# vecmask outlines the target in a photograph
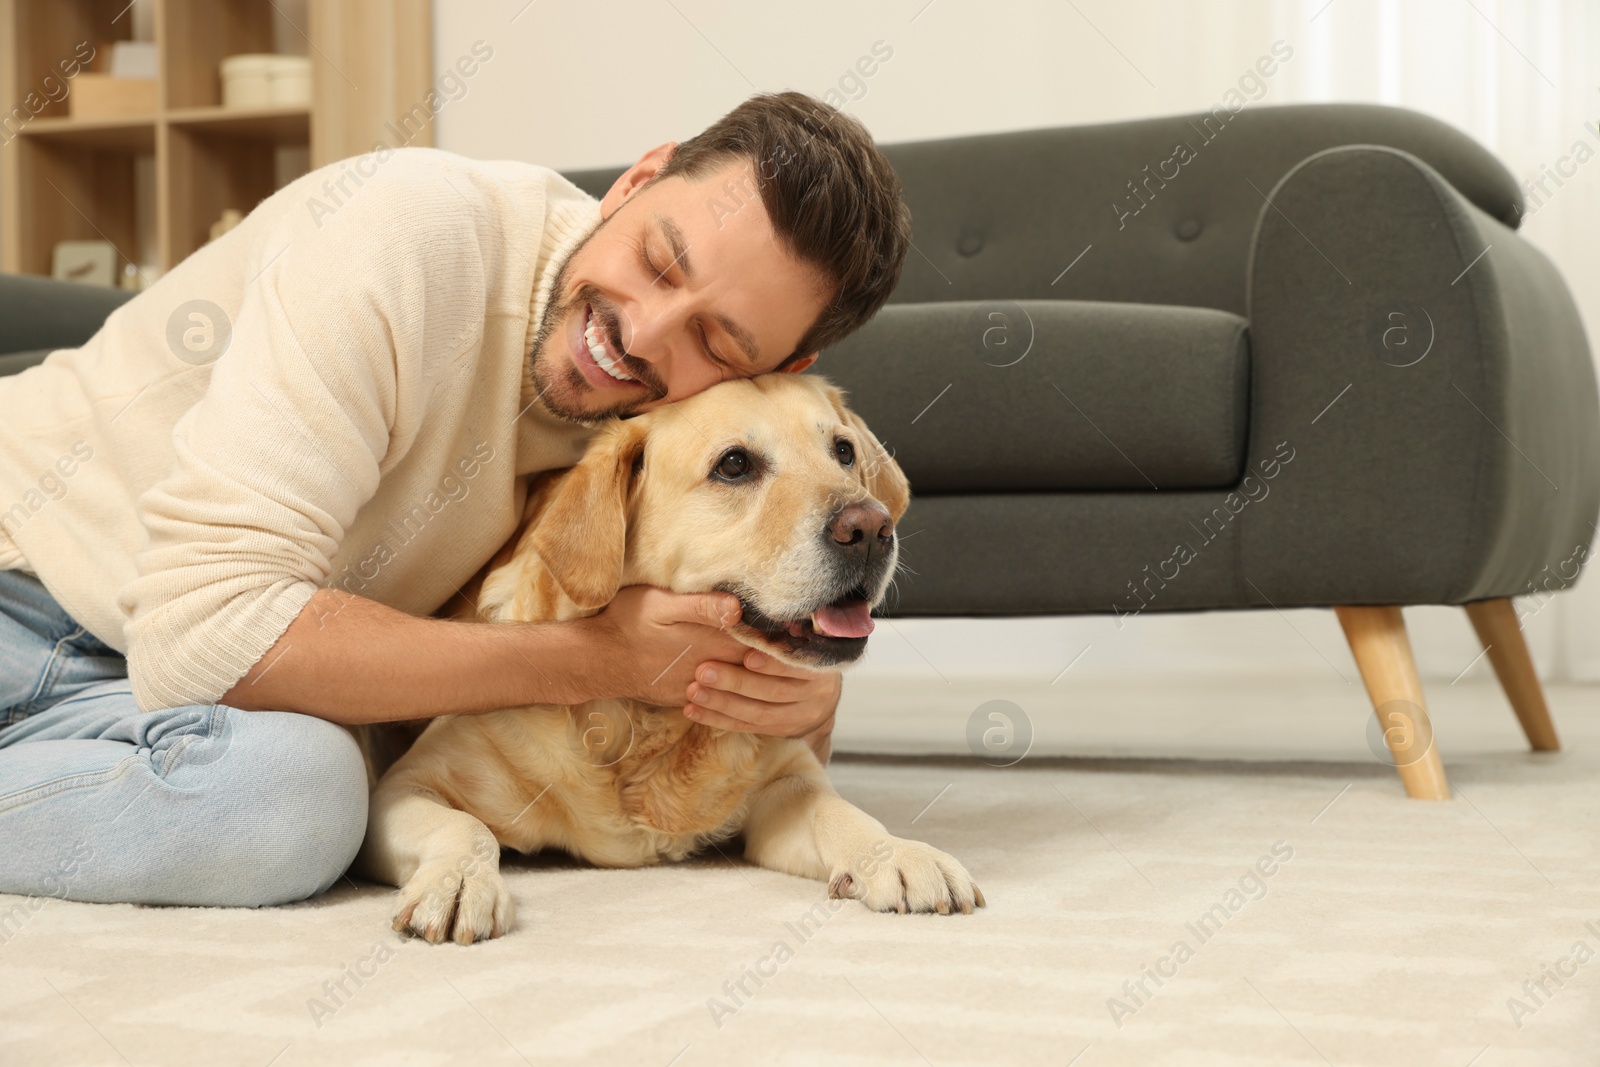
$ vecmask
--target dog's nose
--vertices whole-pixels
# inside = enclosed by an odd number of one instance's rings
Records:
[[[873,501],[844,506],[832,519],[829,530],[834,541],[840,548],[865,550],[874,544],[885,545],[893,538],[894,530],[892,518],[884,507]]]

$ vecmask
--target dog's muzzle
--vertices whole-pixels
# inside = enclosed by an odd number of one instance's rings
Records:
[[[825,592],[819,600],[790,615],[787,611],[775,614],[761,608],[760,592],[733,586],[723,587],[741,597],[743,624],[758,632],[767,642],[797,659],[824,666],[854,661],[862,655],[874,626],[870,610],[882,597],[894,566],[896,539],[892,518],[882,505],[871,501],[842,506],[827,522],[822,532],[823,557],[828,574],[816,584]]]

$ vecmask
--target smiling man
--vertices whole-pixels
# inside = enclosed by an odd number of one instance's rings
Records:
[[[807,738],[824,753],[839,692],[838,675],[788,669],[721,632],[739,616],[738,598],[627,588],[597,617],[569,623],[489,625],[427,617],[458,596],[518,526],[531,475],[573,464],[598,421],[674,402],[726,379],[800,369],[876,314],[896,284],[910,234],[898,179],[859,123],[800,93],[755,96],[694,139],[651,149],[597,202],[548,168],[406,148],[338,162],[293,182],[112,315],[92,339],[0,384],[0,507],[0,602],[0,891],[151,903],[260,905],[299,899],[329,887],[353,858],[366,828],[366,773],[350,734],[335,727],[621,695],[673,707],[711,725]]]

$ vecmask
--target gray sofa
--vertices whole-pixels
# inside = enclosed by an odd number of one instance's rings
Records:
[[[817,370],[841,384],[908,473],[917,497],[901,525],[909,568],[889,612],[901,615],[1015,615],[1336,606],[1408,793],[1448,796],[1399,608],[1411,604],[1466,605],[1534,748],[1558,744],[1508,597],[1570,586],[1586,558],[1600,504],[1600,402],[1583,327],[1564,283],[1546,258],[1517,235],[1522,195],[1503,165],[1464,134],[1415,112],[1375,106],[1306,104],[885,146],[912,208],[915,246],[893,299],[871,324],[821,358]],[[122,295],[7,277],[0,286],[0,349],[41,349],[82,343]],[[569,173],[574,182],[600,197],[623,167]]]

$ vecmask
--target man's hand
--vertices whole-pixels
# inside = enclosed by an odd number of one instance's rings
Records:
[[[730,594],[677,594],[651,586],[625,587],[600,614],[586,621],[596,629],[605,648],[608,676],[599,683],[605,694],[628,697],[661,707],[685,706],[685,714],[699,723],[725,729],[804,739],[825,763],[831,750],[831,734],[841,689],[841,676],[835,671],[814,672],[791,667],[734,639],[725,631],[741,617],[738,598]]]
[[[702,662],[694,674],[695,683],[688,687],[685,715],[697,722],[722,729],[804,739],[822,762],[826,764],[831,747],[831,734],[843,681],[838,671],[811,671],[792,667],[763,652],[749,648],[739,662]]]
[[[708,659],[740,660],[749,648],[724,631],[738,621],[741,611],[739,598],[727,593],[679,594],[649,586],[625,586],[601,613],[577,624],[589,628],[596,641],[594,691],[581,699],[603,696],[625,697],[662,707],[683,707],[686,688],[694,680],[696,666]]]

